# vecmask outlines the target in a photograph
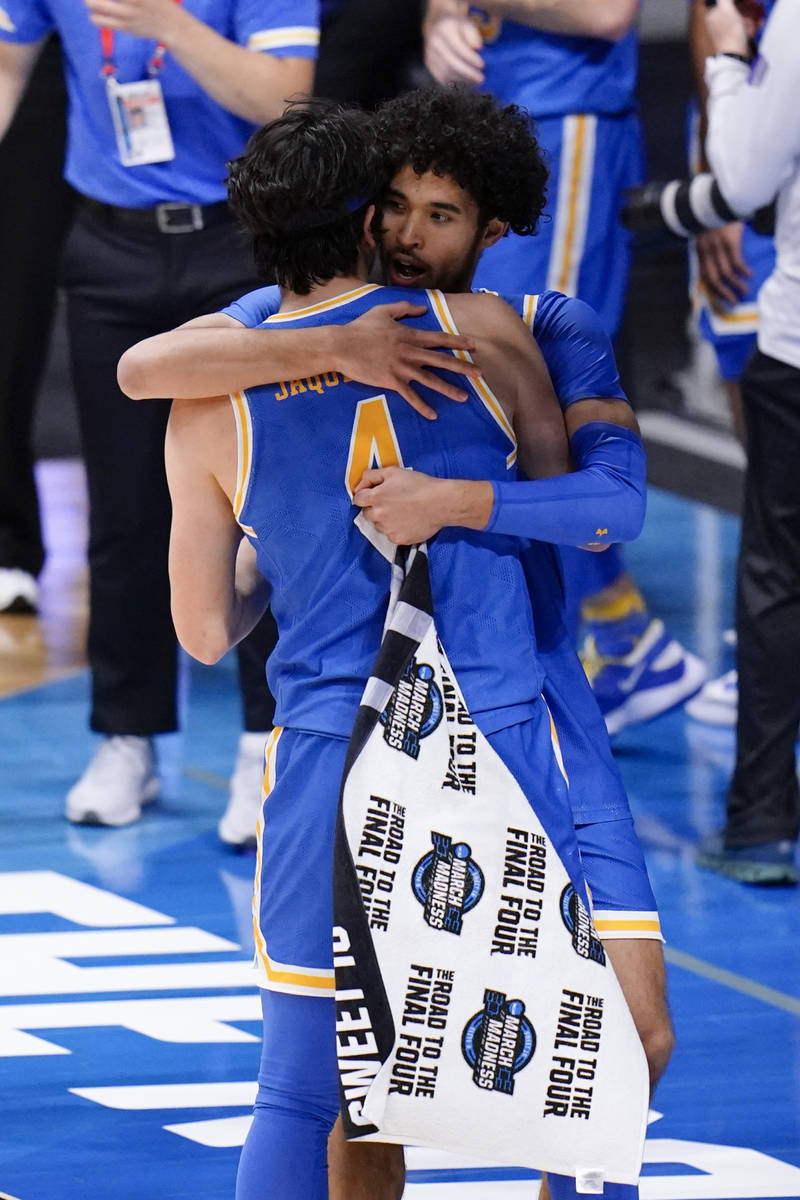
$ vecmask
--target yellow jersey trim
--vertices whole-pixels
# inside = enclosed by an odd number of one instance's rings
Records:
[[[526,294],[523,299],[523,319],[533,335],[533,327],[538,306],[539,296],[537,295]]]
[[[467,381],[473,388],[484,406],[512,443],[512,450],[505,461],[509,468],[517,461],[517,440],[514,430],[497,398],[483,377]],[[427,294],[436,316],[445,331],[454,334],[459,333],[443,294],[435,290],[428,290]],[[455,349],[454,354],[464,361],[473,362],[470,352]]]
[[[233,507],[234,515],[238,521],[247,494],[252,460],[252,427],[249,409],[243,392],[230,393],[237,435],[237,476]],[[255,537],[255,531],[248,527],[242,526],[245,531]]]
[[[348,303],[377,289],[379,285],[365,285],[361,287],[324,301],[300,309],[282,313],[278,312],[269,316],[264,323],[275,323],[286,322],[310,315],[328,311]]]

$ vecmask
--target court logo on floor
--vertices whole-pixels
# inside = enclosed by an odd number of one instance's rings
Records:
[[[443,716],[443,701],[441,692],[434,681],[434,668],[428,664],[420,663],[413,656],[406,666],[384,710],[380,715],[384,739],[390,747],[406,754],[416,760],[419,754],[421,740],[430,735],[438,726]]]
[[[505,994],[491,989],[485,989],[483,1009],[472,1017],[465,1027],[462,1037],[462,1054],[472,1069],[473,1082],[482,1089],[498,1091],[510,1095],[514,1092],[515,1075],[527,1066],[533,1056],[536,1046],[536,1036],[533,1026],[525,1016],[525,1004],[519,999],[508,1000]]]
[[[484,876],[478,864],[472,859],[470,846],[463,842],[453,843],[451,836],[431,831],[433,850],[424,855],[415,866],[412,877],[413,892],[424,908],[424,918],[429,927],[461,935],[463,915],[475,907],[481,898],[484,888]]]
[[[606,961],[605,952],[601,942],[597,937],[587,910],[581,898],[571,883],[563,889],[560,900],[560,909],[563,922],[572,937],[572,945],[578,955],[604,965]]]

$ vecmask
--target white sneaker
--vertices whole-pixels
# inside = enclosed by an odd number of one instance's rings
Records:
[[[256,843],[256,829],[261,809],[264,768],[264,751],[268,731],[262,732],[245,732],[240,735],[236,760],[231,780],[228,805],[218,825],[218,833],[223,842],[238,849],[253,847]]]
[[[77,824],[116,826],[128,825],[139,819],[143,805],[153,801],[159,792],[159,781],[155,767],[155,756],[150,738],[128,735],[106,737],[79,781],[71,788],[66,798],[66,818]]]
[[[0,568],[0,614],[11,613],[31,614],[37,612],[38,596],[38,588],[34,576],[23,570],[16,568]]]
[[[738,701],[738,676],[736,670],[731,670],[722,676],[709,681],[686,706],[686,712],[694,720],[717,726],[733,727],[737,724]]]

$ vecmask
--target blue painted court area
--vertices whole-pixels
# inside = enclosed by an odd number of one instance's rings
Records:
[[[0,1192],[24,1200],[137,1200],[146,1197],[221,1200],[232,1195],[238,1151],[246,1130],[258,1063],[259,1003],[250,975],[250,890],[254,859],[229,853],[215,835],[239,728],[232,665],[187,671],[186,733],[162,739],[161,756],[168,769],[165,793],[137,825],[119,831],[69,827],[62,817],[63,795],[85,765],[92,744],[86,731],[87,681],[83,675],[0,702],[2,833],[0,837]],[[641,1193],[647,1200],[773,1200],[800,1196],[800,902],[796,889],[754,890],[695,869],[692,848],[700,836],[720,825],[734,735],[693,724],[681,710],[619,735],[616,747],[646,849],[668,943],[671,1000],[678,1037],[676,1054],[656,1097]],[[647,531],[628,558],[655,611],[688,646],[708,659],[714,672],[728,666],[721,632],[731,624],[736,521],[665,494],[652,493]],[[413,1200],[502,1200],[537,1196],[536,1176],[529,1172],[412,1150],[407,1194]]]

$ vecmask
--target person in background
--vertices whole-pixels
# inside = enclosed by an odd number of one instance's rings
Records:
[[[0,147],[0,325],[4,331],[0,346],[0,614],[36,612],[38,600],[37,580],[45,559],[33,462],[32,429],[36,397],[45,364],[54,311],[60,251],[72,214],[72,192],[62,176],[66,127],[66,102],[60,49],[56,38],[48,39],[9,132]]]
[[[487,0],[481,7],[462,0],[428,0],[425,28],[425,62],[439,83],[457,82],[490,92],[502,103],[517,103],[530,113],[551,169],[551,184],[547,215],[534,239],[505,238],[485,254],[476,275],[476,286],[519,292],[559,291],[586,301],[597,312],[609,336],[617,335],[623,309],[630,256],[629,237],[618,217],[625,190],[642,179],[642,140],[635,99],[637,48],[634,26],[639,0],[546,0]],[[587,632],[581,656],[611,734],[669,710],[696,693],[706,678],[706,666],[672,637],[661,620],[651,614],[616,545],[599,557],[576,548],[563,552],[568,609],[576,632],[581,619]]]
[[[748,360],[755,349],[758,324],[757,300],[758,292],[774,268],[775,254],[772,235],[755,231],[748,223],[735,222],[720,229],[701,233],[696,237],[690,259],[693,306],[700,335],[713,347],[730,406],[735,433],[746,449],[740,380]],[[705,150],[707,127],[707,91],[704,79],[705,61],[711,49],[705,22],[703,0],[693,0],[690,18],[690,39],[699,107],[692,123],[691,169],[693,173],[709,170]],[[687,704],[686,711],[693,719],[714,725],[735,727],[737,717],[738,689],[736,669],[708,681]],[[749,40],[753,45],[772,3],[751,5],[751,14],[745,16]]]
[[[152,737],[176,728],[177,645],[170,614],[167,566],[170,508],[163,462],[163,440],[169,405],[131,406],[116,386],[116,363],[126,348],[147,334],[166,329],[204,309],[212,312],[253,284],[250,255],[225,202],[224,163],[241,150],[254,126],[281,113],[288,96],[311,90],[318,35],[317,0],[209,0],[197,18],[191,6],[156,0],[5,0],[0,27],[0,136],[6,133],[46,37],[59,33],[66,68],[69,114],[66,178],[77,193],[78,214],[66,243],[62,278],[67,290],[70,349],[89,492],[90,617],[88,650],[92,681],[91,728],[103,736],[99,749],[65,802],[70,821],[121,826],[135,821],[160,789]],[[267,617],[239,654],[245,714],[229,806],[219,827],[223,839],[237,846],[254,839],[251,802],[240,819],[241,800],[259,783],[264,742],[274,708],[264,680],[264,660],[274,641],[274,628]]]
[[[741,379],[748,454],[737,576],[736,630],[739,689],[735,769],[727,795],[725,828],[699,845],[697,864],[748,884],[797,884],[798,872],[795,858],[800,812],[795,748],[800,720],[800,476],[797,469],[800,446],[800,113],[795,99],[800,58],[800,0],[776,0],[754,59],[745,19],[731,0],[705,0],[706,25],[712,53],[706,61],[705,76],[708,92],[707,156],[722,193],[735,212],[753,212],[776,198],[775,267],[758,295],[758,345]]]

